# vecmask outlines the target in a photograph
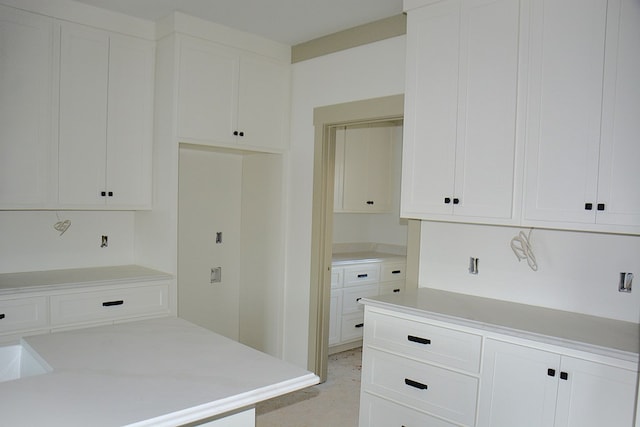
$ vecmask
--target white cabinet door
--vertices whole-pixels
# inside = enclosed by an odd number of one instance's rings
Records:
[[[139,208],[151,207],[151,161],[154,51],[152,43],[125,36],[115,35],[91,28],[65,23],[61,29],[60,116],[58,201],[62,207],[86,207]]]
[[[0,5],[0,208],[42,208],[46,205],[50,191],[48,185],[51,181],[51,155],[55,154],[52,137],[53,107],[52,101],[53,87],[53,23],[51,19],[6,7]]]
[[[523,40],[520,36],[520,3],[507,0],[449,0],[410,11],[408,17],[406,94],[403,163],[402,216],[426,219],[468,220],[478,222],[513,223],[518,151],[517,120],[519,69]]]
[[[110,35],[109,66],[108,113],[106,163],[106,189],[114,194],[107,199],[110,206],[151,208],[152,185],[151,181],[153,130],[154,67],[155,63],[154,44],[149,41],[121,35]]]
[[[104,204],[105,198],[101,196],[101,191],[106,191],[105,186],[108,74],[109,38],[108,33],[72,24],[65,24],[61,31],[59,162],[59,184],[58,202],[63,205],[82,205],[87,206]]]
[[[289,66],[269,59],[247,54],[206,41],[182,35],[179,43],[178,122],[178,135],[181,140],[209,145],[272,151],[282,150],[285,146],[288,123],[289,87]]]
[[[633,426],[637,374],[633,372],[619,368],[573,358],[562,357],[561,372],[562,377],[559,382],[557,407],[555,427],[588,427],[615,426]]]
[[[482,374],[482,389],[479,400],[478,427],[548,427],[553,426],[557,392],[560,356],[556,354],[503,342],[488,339],[485,344]],[[549,369],[553,369],[554,376],[550,376]]]

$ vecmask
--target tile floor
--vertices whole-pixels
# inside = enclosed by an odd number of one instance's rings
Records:
[[[362,350],[358,348],[329,356],[327,382],[306,389],[295,392],[258,404],[256,408],[256,427],[324,427],[328,426],[357,427],[358,419],[361,367]]]

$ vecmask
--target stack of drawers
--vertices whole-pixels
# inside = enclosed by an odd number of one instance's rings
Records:
[[[360,427],[427,425],[437,427],[470,426],[475,425],[479,380],[482,336],[433,324],[417,317],[405,316],[367,307],[363,357],[360,411]]]

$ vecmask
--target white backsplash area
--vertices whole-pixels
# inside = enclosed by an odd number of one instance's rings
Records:
[[[528,229],[480,225],[432,222],[422,221],[421,233],[419,286],[517,302],[575,312],[637,323],[640,323],[640,280],[636,279],[631,293],[618,292],[619,272],[630,272],[640,278],[640,236],[620,235],[552,230],[534,229],[531,235],[531,242],[538,266],[538,271],[532,271],[525,261],[518,261],[510,246],[511,239],[521,231],[528,233]],[[469,257],[478,258],[478,275],[469,274]]]

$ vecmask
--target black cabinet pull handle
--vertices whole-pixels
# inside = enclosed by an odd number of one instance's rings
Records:
[[[0,320],[5,318],[5,314],[4,313],[0,313]]]
[[[563,380],[568,380],[568,373],[566,372],[560,372],[560,378]]]
[[[125,301],[121,300],[114,300],[116,301],[111,301],[103,302],[102,305],[103,306],[105,307],[123,305]]]
[[[366,204],[370,205],[374,205],[374,201],[368,200],[370,201],[366,201]]]
[[[456,205],[460,203],[458,202],[460,202],[458,198],[454,198],[453,200],[453,204]]]
[[[428,387],[427,385],[407,378],[404,379],[406,385],[417,388],[422,390],[426,390]]]
[[[392,274],[400,274],[401,272],[401,270],[394,270],[393,269]]]
[[[585,203],[585,210],[592,210],[593,206],[593,204],[591,203]]]
[[[417,343],[426,345],[431,344],[431,340],[429,339],[424,338],[411,335],[408,335],[407,338],[409,341]]]
[[[358,323],[360,324],[356,324],[355,327],[356,328],[362,328],[364,325],[364,323]]]
[[[356,299],[357,302],[361,300],[363,298],[359,297],[357,298]]]
[[[600,211],[604,211],[605,209],[605,204],[603,203],[598,203],[597,206],[597,210]]]
[[[400,291],[400,289],[398,288],[394,289],[393,290],[394,293],[399,293]]]
[[[555,369],[549,368],[547,372],[547,375],[553,377],[555,377],[556,372]]]
[[[449,204],[451,202],[451,198],[447,197],[444,198],[444,203],[447,204]]]
[[[363,274],[358,274],[357,277],[360,278],[367,278],[368,276],[369,275],[365,273]]]

